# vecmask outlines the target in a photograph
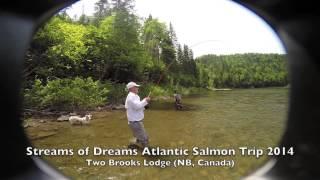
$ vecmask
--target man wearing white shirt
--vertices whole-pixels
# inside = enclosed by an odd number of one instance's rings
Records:
[[[149,142],[147,134],[144,128],[143,120],[144,118],[144,108],[148,103],[150,101],[150,97],[147,97],[140,101],[140,97],[138,96],[139,86],[141,85],[139,85],[134,82],[129,82],[126,86],[129,92],[126,99],[125,106],[127,114],[128,122],[129,126],[131,129],[135,138],[137,139],[137,143],[141,144],[143,147],[147,147],[149,144]]]

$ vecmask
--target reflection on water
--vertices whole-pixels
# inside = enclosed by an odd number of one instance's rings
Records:
[[[145,126],[150,138],[150,143],[153,147],[170,148],[183,148],[191,150],[195,147],[207,148],[236,149],[241,146],[264,148],[277,145],[282,133],[286,115],[288,90],[281,88],[269,88],[265,89],[255,89],[224,91],[220,91],[183,98],[184,111],[176,111],[172,101],[158,102],[153,102],[145,113]],[[79,179],[237,179],[251,172],[265,161],[267,157],[257,158],[253,156],[240,156],[237,152],[236,156],[194,156],[190,153],[187,157],[181,156],[168,156],[148,157],[139,155],[135,156],[95,156],[91,154],[87,156],[50,156],[44,157],[67,175]],[[124,110],[123,111],[101,112],[94,114],[93,120],[89,126],[72,126],[67,122],[47,122],[35,127],[26,128],[30,138],[32,134],[46,132],[55,128],[56,134],[42,139],[33,140],[34,146],[40,148],[69,148],[78,149],[86,147],[117,148],[126,148],[132,133],[128,127]],[[178,158],[189,158],[196,162],[200,159],[211,160],[234,160],[235,166],[231,168],[225,167],[181,167],[177,168],[171,167],[164,168],[156,167],[133,167],[87,166],[85,159],[102,160],[115,159],[139,161],[160,159],[171,161]]]

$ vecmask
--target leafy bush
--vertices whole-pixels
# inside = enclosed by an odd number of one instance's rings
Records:
[[[192,87],[197,85],[197,79],[194,77],[190,75],[183,75],[185,76],[181,76],[179,80],[179,84],[182,86],[187,87]]]
[[[110,90],[108,94],[108,103],[115,104],[123,104],[125,102],[125,98],[126,98],[128,92],[125,89],[126,85],[124,84],[109,83],[111,82],[107,83],[108,89]]]
[[[84,79],[78,78],[73,79],[59,79],[48,81],[46,85],[41,85],[41,80],[36,80],[32,88],[25,91],[24,97],[25,101],[24,105],[28,107],[48,108],[52,108],[58,110],[66,110],[85,109],[89,109],[101,105],[105,104],[107,100],[107,94],[109,91],[105,85],[103,85],[98,81],[94,81],[90,78]]]
[[[39,107],[41,104],[42,99],[43,95],[42,94],[44,87],[42,84],[41,80],[37,79],[36,79],[33,84],[31,89],[25,89],[23,93],[24,99],[23,105],[26,107],[31,108]]]
[[[128,93],[128,92],[126,89],[126,84],[123,84],[111,83],[109,81],[108,86],[107,84],[109,90],[110,90],[108,94],[108,103],[115,104],[124,104],[125,102],[126,97]],[[142,85],[139,89],[139,95],[141,98],[141,99],[149,95],[150,91],[151,92],[151,96],[152,98],[162,96],[170,96],[170,94],[173,94],[171,89],[167,89],[164,87],[158,86],[151,84],[149,84],[137,83]]]
[[[162,99],[162,97],[172,97],[174,93],[174,90],[178,90],[179,93],[181,93],[180,88],[180,86],[176,86],[176,87],[168,85],[166,86],[161,86],[153,84],[147,84],[140,88],[140,92],[139,94],[141,98],[143,98],[147,96],[151,91],[151,99],[156,100]]]
[[[125,89],[125,84],[121,84],[109,82],[102,83],[99,81],[95,81],[90,78],[84,79],[77,78],[73,79],[58,79],[49,81],[45,84],[38,79],[35,80],[31,89],[25,89],[23,96],[24,96],[24,107],[27,108],[43,109],[64,110],[87,110],[107,103],[114,104],[123,104],[128,93]],[[139,90],[139,96],[142,98],[146,97],[151,91],[151,98],[154,98],[164,96],[172,96],[174,91],[175,90],[184,95],[199,93],[199,88],[189,87],[189,88],[177,85],[176,87],[168,86],[160,86],[152,84],[143,84]]]

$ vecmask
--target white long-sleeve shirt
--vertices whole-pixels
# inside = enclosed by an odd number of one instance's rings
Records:
[[[144,117],[144,108],[148,103],[145,99],[141,101],[140,102],[140,98],[137,94],[130,92],[129,93],[127,96],[125,104],[125,107],[127,111],[127,117],[129,122],[134,121],[141,121]]]

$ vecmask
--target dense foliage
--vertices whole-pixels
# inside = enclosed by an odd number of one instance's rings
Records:
[[[238,54],[234,55],[225,55],[221,56],[211,55],[207,55],[197,58],[197,62],[202,72],[201,85],[205,84],[207,86],[220,88],[221,87],[233,87],[237,88],[248,87],[256,87],[279,86],[284,86],[288,84],[287,66],[286,61],[284,55],[274,54]]]
[[[287,79],[286,62],[283,55],[269,54],[252,54],[221,56],[208,55],[194,59],[192,50],[186,45],[179,44],[172,24],[168,25],[151,16],[144,19],[134,14],[134,0],[101,0],[96,3],[94,16],[81,15],[79,19],[71,19],[64,10],[56,15],[38,30],[26,55],[25,68],[23,73],[25,80],[24,88],[25,106],[30,107],[38,107],[42,108],[53,107],[62,109],[87,108],[106,103],[121,103],[126,93],[124,89],[127,82],[136,81],[145,85],[141,93],[145,95],[152,91],[155,96],[171,94],[175,88],[187,93],[186,87],[218,88],[223,87],[253,87],[287,85]]]
[[[44,84],[39,80],[37,79],[31,89],[26,89],[24,93],[25,96],[24,106],[40,109],[61,110],[67,110],[88,109],[93,108],[100,105],[104,105],[107,99],[108,89],[105,85],[103,85],[98,81],[94,81],[90,78],[84,79],[78,78],[73,79],[63,79],[51,80]]]

